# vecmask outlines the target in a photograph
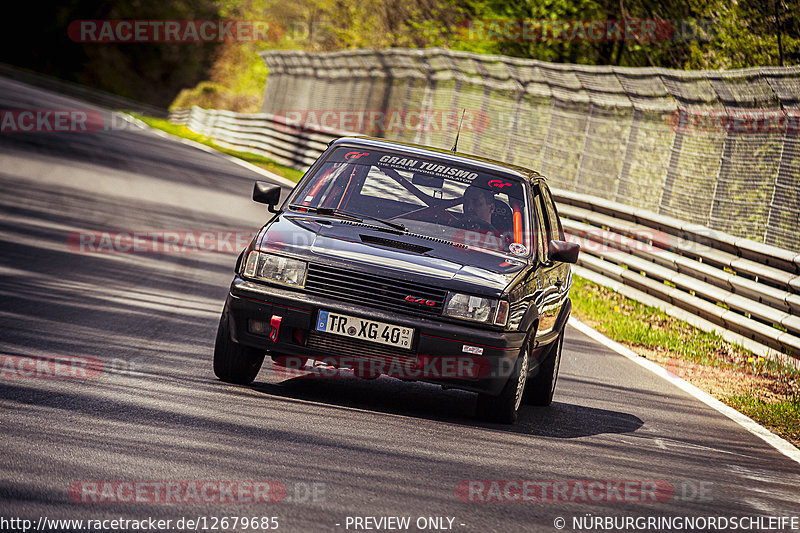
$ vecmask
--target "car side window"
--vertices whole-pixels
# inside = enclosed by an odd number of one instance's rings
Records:
[[[325,170],[323,174],[313,181],[308,182],[305,188],[298,196],[299,201],[304,205],[331,207],[335,207],[340,199],[348,178],[354,166],[345,164],[337,164],[331,166]]]
[[[546,186],[538,186],[541,190],[541,198],[544,204],[548,226],[548,237],[545,242],[552,240],[564,240],[564,235],[563,231],[552,196],[549,190]]]
[[[533,189],[534,194],[533,201],[535,240],[535,255],[538,261],[542,263],[547,261],[547,249],[545,237],[546,229],[543,213],[543,208],[538,187]]]

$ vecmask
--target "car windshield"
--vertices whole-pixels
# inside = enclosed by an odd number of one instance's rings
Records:
[[[334,216],[339,213],[345,217],[362,216],[365,224],[380,225],[376,220],[389,222],[383,226],[392,231],[406,230],[411,233],[490,250],[526,255],[530,247],[527,242],[529,217],[522,182],[451,163],[374,150],[337,148],[292,197],[289,202],[291,209],[313,211]]]

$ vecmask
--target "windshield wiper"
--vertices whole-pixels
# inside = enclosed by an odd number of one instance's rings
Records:
[[[406,232],[407,228],[403,224],[386,220],[381,218],[368,215],[364,215],[351,213],[339,210],[333,210],[334,215],[342,215],[353,218],[365,218],[369,220],[381,223],[389,227],[402,232]]]
[[[351,213],[346,211],[332,208],[308,206],[296,204],[290,204],[288,208],[296,210],[304,209],[317,214],[328,216],[338,216],[362,223],[366,219],[381,223],[395,230],[402,232],[406,232],[407,228],[402,224],[382,219],[374,216]]]
[[[364,223],[362,219],[358,216],[331,208],[319,207],[294,204],[290,204],[288,208],[295,210],[304,210],[313,213],[329,216],[339,216]]]

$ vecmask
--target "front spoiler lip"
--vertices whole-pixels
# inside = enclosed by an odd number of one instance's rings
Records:
[[[312,329],[319,308],[411,327],[416,331],[412,352],[414,356],[433,356],[468,357],[472,354],[462,352],[464,345],[476,346],[484,348],[483,356],[491,365],[492,369],[488,375],[479,377],[413,378],[408,381],[418,381],[469,391],[497,394],[508,379],[499,369],[514,366],[510,363],[515,361],[525,337],[525,333],[516,331],[500,331],[441,321],[436,317],[425,317],[392,314],[388,311],[373,309],[282,288],[267,286],[258,286],[256,291],[250,290],[255,285],[237,276],[231,286],[228,304],[230,308],[231,330],[235,341],[282,355],[294,355],[320,358],[313,350],[293,343],[285,337],[273,343],[265,337],[250,333],[247,329],[247,319],[253,316],[268,320],[271,313],[283,315],[283,328]],[[346,357],[355,357],[342,353]]]

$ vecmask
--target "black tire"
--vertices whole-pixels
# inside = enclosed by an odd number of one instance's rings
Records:
[[[515,363],[513,370],[507,382],[499,395],[495,396],[482,393],[478,394],[477,413],[479,418],[488,422],[507,424],[513,424],[517,419],[520,405],[527,380],[527,370],[529,363],[530,343],[526,340]]]
[[[262,365],[265,356],[265,352],[238,344],[231,339],[229,328],[227,309],[222,313],[216,337],[213,361],[214,373],[220,380],[231,383],[246,385],[252,383],[256,377]]]
[[[523,395],[522,402],[527,405],[540,406],[549,406],[552,402],[560,364],[565,328],[564,328],[555,342],[550,352],[542,363],[538,373],[527,381],[526,387]]]

